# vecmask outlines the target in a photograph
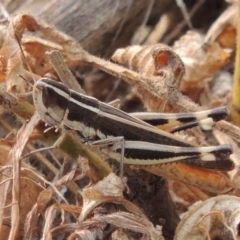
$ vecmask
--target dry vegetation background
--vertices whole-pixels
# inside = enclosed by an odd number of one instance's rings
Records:
[[[0,98],[1,106],[0,129],[0,171],[1,175],[0,196],[0,229],[1,239],[173,239],[177,240],[198,239],[239,239],[240,204],[239,191],[239,154],[240,130],[236,125],[240,122],[238,98],[240,97],[238,82],[233,83],[234,73],[237,80],[239,65],[235,62],[238,21],[238,3],[218,0],[184,0],[186,6],[179,1],[161,0],[133,0],[49,1],[13,1],[3,0],[0,4]],[[25,158],[21,157],[37,149],[52,145],[62,133],[51,130],[44,133],[45,125],[34,112],[31,94],[33,84],[44,75],[62,81],[70,88],[82,90],[75,82],[75,78],[86,93],[104,102],[109,102],[117,98],[121,100],[120,108],[127,112],[143,111],[166,112],[196,111],[224,105],[229,107],[232,118],[217,123],[210,136],[206,136],[197,128],[181,133],[181,137],[202,146],[221,144],[232,144],[234,153],[230,156],[236,168],[229,172],[221,172],[190,168],[187,164],[176,163],[161,165],[157,169],[125,166],[124,173],[126,184],[114,174],[119,167],[114,160],[108,161],[97,147],[87,147],[82,145],[71,132],[63,139],[58,148],[36,153]],[[168,77],[174,75],[176,81],[170,86]],[[135,45],[151,45],[147,47],[132,47]],[[181,172],[177,178],[175,172]],[[168,44],[170,48],[159,43]],[[149,59],[150,65],[144,63]]]

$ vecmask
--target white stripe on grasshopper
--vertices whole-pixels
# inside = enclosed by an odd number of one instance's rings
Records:
[[[196,152],[197,153],[210,153],[215,151],[220,148],[218,147],[220,146],[213,146],[195,147],[184,147],[172,146],[160,144],[152,143],[141,141],[126,141],[125,143],[125,147],[128,148],[134,149],[138,149],[140,148],[149,150],[154,151],[163,151],[179,153],[186,152],[192,152],[192,150]],[[116,148],[118,147],[117,145]]]
[[[124,157],[124,164],[139,165],[154,165],[168,163],[182,161],[185,159],[189,159],[190,157],[191,156],[186,157],[182,156],[179,156],[177,157],[157,159],[144,159],[144,160],[132,158],[128,158]],[[103,152],[112,158],[120,162],[121,157],[121,153],[114,152],[110,150],[106,149],[102,149]],[[201,156],[201,160],[204,161],[213,161],[215,160],[215,156],[212,154],[207,154],[209,155],[205,158],[209,160],[205,160],[204,156],[203,159]]]
[[[69,100],[69,101],[74,103],[86,109],[92,110],[90,111],[97,113],[97,115],[100,111],[98,108],[94,107],[92,107],[83,103],[78,101],[71,97]],[[96,101],[96,98],[91,97],[87,96],[83,96],[86,97],[89,99],[92,99]],[[83,94],[80,94],[76,92],[75,92],[76,94],[81,95]],[[70,91],[74,92],[73,90]]]
[[[172,121],[183,118],[194,118],[197,120],[201,120],[209,117],[210,114],[212,114],[212,110],[211,109],[209,110],[205,110],[196,112],[184,113],[168,113],[150,112],[144,112],[130,113],[130,115],[136,117],[140,119],[150,120],[159,119],[171,120]],[[179,122],[178,120],[177,122]]]
[[[203,161],[215,161],[216,159],[215,155],[209,152],[216,150],[216,147],[212,146],[208,147],[196,147],[198,148],[193,147],[192,149],[196,149],[196,155],[189,156],[189,155],[184,156],[184,151],[187,153],[191,149],[188,147],[184,148],[184,147],[169,146],[165,145],[151,143],[147,142],[133,141],[125,141],[125,149],[139,149],[152,151],[156,151],[160,153],[161,153],[161,151],[169,152],[182,153],[182,156],[178,156],[170,158],[148,159],[142,159],[130,158],[124,157],[124,163],[128,164],[137,165],[147,165],[158,164],[174,162],[179,161],[193,157],[198,156]],[[121,157],[121,152],[116,152],[117,150],[121,151],[121,147],[119,144],[115,144],[110,148],[103,148],[102,151],[106,154],[115,159],[119,162]]]
[[[71,97],[69,96],[71,95],[62,90],[52,85],[45,83],[41,83],[41,82],[37,84],[42,86],[40,87],[44,87],[48,86],[47,87],[52,89],[60,95],[64,97],[69,100]]]

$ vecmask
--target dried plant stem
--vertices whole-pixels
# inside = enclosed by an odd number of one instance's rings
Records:
[[[16,97],[5,92],[0,91],[0,103],[7,111],[11,111],[18,115],[21,118],[25,120],[29,119],[33,114],[34,114],[35,110],[34,106],[30,104],[24,100],[20,99],[17,99]]]
[[[237,49],[236,54],[235,67],[234,80],[232,98],[232,103],[231,116],[232,120],[236,125],[240,126],[240,2],[239,0],[238,9],[238,16],[237,35]]]
[[[48,55],[51,62],[55,70],[59,76],[64,85],[71,89],[73,89],[78,92],[83,94],[87,94],[85,92],[77,82],[77,81],[68,67],[64,61],[61,53],[59,52],[61,51],[54,50],[46,53]]]
[[[90,160],[91,163],[96,167],[98,171],[97,171],[99,179],[102,179],[111,173],[112,171],[107,162],[100,158],[99,155],[92,150],[87,145],[83,145],[75,136],[71,134],[67,134],[60,145],[60,149],[67,153],[72,157],[76,159],[80,156],[84,157]]]
[[[88,147],[90,146],[84,145],[82,144],[73,133],[68,133],[70,134],[65,134],[64,136],[57,147],[59,147],[62,151],[66,153],[74,159],[76,159],[80,156],[87,158],[96,168],[97,169],[98,179],[102,179],[110,174],[112,171],[107,162],[102,159],[96,152]],[[49,145],[53,144],[60,138],[61,134],[61,133],[57,134],[52,132],[46,132],[44,136]],[[41,132],[43,132],[43,129],[41,129]]]

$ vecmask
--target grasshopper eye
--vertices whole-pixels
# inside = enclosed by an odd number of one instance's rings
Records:
[[[44,106],[48,109],[50,107],[54,107],[58,102],[59,95],[52,89],[47,87],[43,86],[42,93],[42,99]]]
[[[43,86],[42,93],[42,99],[43,103],[47,110],[48,109],[56,109],[54,108],[62,109],[65,111],[68,105],[68,99],[64,96],[63,95],[58,93],[55,89],[51,88],[50,88],[47,86]]]

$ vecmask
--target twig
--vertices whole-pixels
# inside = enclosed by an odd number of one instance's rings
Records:
[[[71,89],[73,89],[78,92],[83,94],[87,94],[85,92],[77,82],[74,76],[64,61],[62,55],[59,51],[55,50],[48,52],[45,53],[49,56],[50,61],[52,64],[55,70],[59,76],[64,85]]]

